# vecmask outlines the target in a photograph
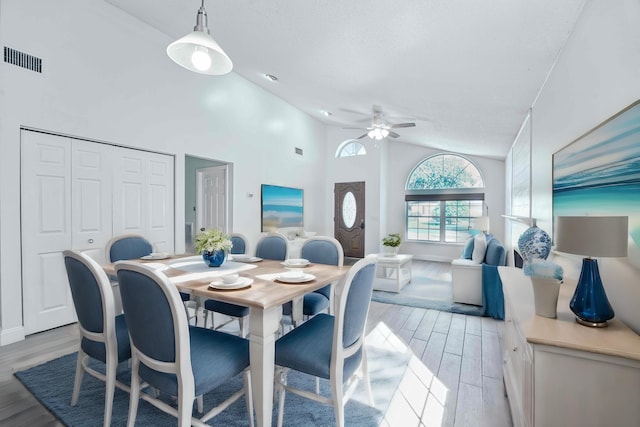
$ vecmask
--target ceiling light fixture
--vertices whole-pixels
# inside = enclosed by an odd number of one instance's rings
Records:
[[[264,74],[265,78],[273,82],[278,81],[278,78],[275,76],[271,74]]]
[[[222,75],[231,71],[233,66],[230,59],[214,39],[210,36],[210,32],[207,25],[207,14],[204,5],[204,0],[202,0],[202,4],[197,13],[196,24],[193,32],[186,35],[170,44],[167,48],[167,54],[177,64],[191,71],[203,74],[214,75]]]
[[[325,116],[328,117],[332,115],[333,114],[329,111],[324,110],[320,110],[320,113]]]
[[[378,127],[373,128],[375,129],[370,130],[367,134],[370,138],[376,140],[380,140],[387,137],[389,134],[389,130],[384,128]]]

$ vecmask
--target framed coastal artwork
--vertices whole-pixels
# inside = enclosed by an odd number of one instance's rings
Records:
[[[261,189],[261,231],[274,231],[280,228],[287,228],[292,227],[303,228],[303,208],[304,194],[303,189],[293,188],[266,184],[262,184]]]
[[[640,265],[640,101],[639,100],[564,147],[553,155],[553,216],[581,215],[627,215],[629,219],[629,232],[631,244],[629,246],[629,259],[636,267]]]

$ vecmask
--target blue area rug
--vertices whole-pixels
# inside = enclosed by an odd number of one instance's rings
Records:
[[[63,423],[68,426],[101,426],[104,412],[104,383],[85,373],[78,403],[75,407],[70,406],[77,352],[14,374],[39,401]],[[381,340],[378,336],[375,345],[367,345],[370,378],[376,407],[368,406],[364,387],[361,381],[345,408],[346,426],[376,426],[380,424],[405,372],[411,353],[379,345]],[[336,424],[332,407],[302,398],[291,393],[287,393],[285,401],[284,426],[331,426]],[[144,401],[140,401],[135,425],[146,426],[176,426],[176,418],[162,412]],[[212,425],[225,426],[248,426],[248,418],[244,397],[208,422]],[[204,406],[205,412],[243,386],[240,374],[220,388],[204,396]],[[116,388],[111,426],[126,426],[130,394]],[[288,377],[288,383],[311,391],[315,388],[313,377],[291,371]],[[118,379],[129,384],[130,370],[124,362],[118,369]],[[321,394],[330,396],[329,382],[321,379]],[[273,426],[277,418],[277,403],[273,412]],[[101,363],[95,362],[90,366],[101,370]]]
[[[482,307],[471,305],[451,302],[452,297],[450,277],[446,278],[430,278],[414,274],[411,282],[403,287],[400,293],[374,290],[372,297],[372,301],[390,304],[394,304],[461,314],[479,316],[483,316],[483,311]]]

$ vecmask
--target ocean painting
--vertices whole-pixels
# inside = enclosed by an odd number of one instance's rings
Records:
[[[262,231],[275,231],[279,228],[283,228],[294,227],[303,228],[303,190],[299,189],[272,185],[262,184],[261,198],[262,208]]]
[[[640,246],[640,100],[633,104],[553,155],[553,216],[582,215],[627,215],[629,219],[629,233],[635,248],[629,247],[629,257],[636,255]]]

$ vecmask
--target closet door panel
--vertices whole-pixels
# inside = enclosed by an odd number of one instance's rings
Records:
[[[146,214],[148,227],[147,232],[148,237],[157,251],[174,252],[174,158],[171,156],[152,153],[147,153],[147,172],[146,177],[147,199],[147,204],[148,208]]]
[[[106,245],[112,235],[112,163],[111,156],[113,147],[107,145],[77,140],[73,140],[72,177],[72,205],[73,249],[80,250],[86,253],[101,264],[106,262],[104,251]]]
[[[130,234],[136,234],[145,235],[146,225],[144,214],[147,205],[145,188],[145,152],[125,148],[115,147],[114,152],[113,201],[113,235]]]

